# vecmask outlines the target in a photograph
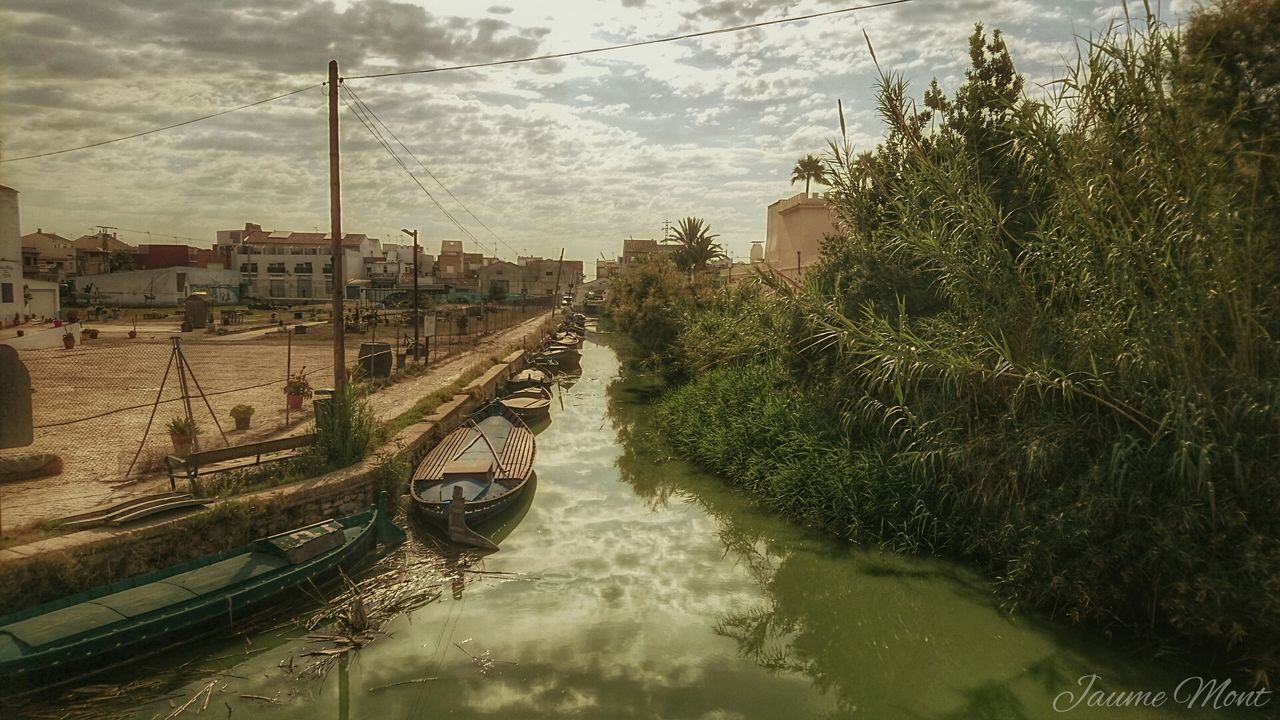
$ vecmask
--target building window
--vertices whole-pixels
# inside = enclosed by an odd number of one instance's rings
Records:
[[[269,284],[269,296],[275,298],[286,297],[286,282],[283,280],[271,280]]]
[[[333,291],[333,282],[331,278],[325,280],[325,292],[326,296],[331,295]]]
[[[546,277],[551,277],[553,276],[553,272],[551,271],[546,271],[545,274]]]
[[[268,264],[267,272],[271,273],[285,273],[285,264],[282,262],[278,263],[272,263]]]
[[[14,285],[11,283],[2,283],[0,286],[0,302],[9,303],[14,303]]]
[[[312,285],[310,279],[298,280],[297,293],[297,297],[304,298],[310,298],[312,295]]]
[[[322,272],[325,274],[332,275],[333,271],[333,264],[327,264],[322,267]]]
[[[186,283],[187,277],[187,273],[181,272],[176,274],[176,290],[179,295],[185,294]]]
[[[302,274],[312,274],[313,270],[311,262],[307,262],[303,263],[297,263],[295,266],[295,273]]]

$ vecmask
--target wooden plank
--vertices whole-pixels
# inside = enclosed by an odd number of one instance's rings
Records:
[[[133,522],[152,515],[190,507],[203,506],[211,502],[211,499],[190,498],[186,499],[174,500],[167,503],[150,506],[114,516],[108,522],[111,526],[117,526]]]
[[[475,439],[474,431],[469,427],[464,427],[452,432],[430,451],[420,464],[413,477],[414,480],[431,479],[439,479],[442,475],[444,467],[461,453],[469,443],[468,441]]]

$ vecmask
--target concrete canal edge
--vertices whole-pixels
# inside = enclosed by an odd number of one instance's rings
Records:
[[[416,424],[409,425],[359,463],[315,477],[218,500],[202,511],[141,522],[124,528],[98,527],[0,550],[0,613],[5,613],[235,547],[272,534],[329,518],[353,514],[371,506],[379,490],[388,489],[395,498],[406,492],[408,473],[439,440],[462,424],[469,415],[496,397],[497,390],[510,376],[524,368],[527,349],[535,345],[553,329],[557,318],[549,314],[545,322],[523,338],[522,347],[485,371]]]

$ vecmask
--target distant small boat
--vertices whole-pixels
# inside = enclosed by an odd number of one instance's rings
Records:
[[[508,387],[515,389],[522,389],[535,386],[542,386],[550,384],[553,380],[552,373],[536,368],[527,368],[515,374],[508,382]]]
[[[580,335],[567,331],[565,332],[557,332],[553,337],[553,344],[567,347],[576,348],[581,345],[582,339]]]
[[[499,399],[499,404],[507,410],[523,419],[530,419],[544,417],[549,414],[552,398],[550,393],[545,387],[535,386],[511,393]]]
[[[406,537],[387,517],[385,493],[371,510],[341,519],[331,519],[261,539],[249,544],[160,570],[120,581],[0,617],[0,675],[7,687],[36,687],[89,675],[199,636],[201,630],[231,622],[297,586],[335,576],[340,568],[352,569],[380,542],[393,545]]]
[[[460,492],[466,524],[473,524],[491,517],[516,504],[533,474],[533,464],[536,453],[535,437],[518,417],[510,418],[500,412],[477,421],[473,420],[447,435],[421,461],[410,482],[410,492],[415,512],[423,519],[442,524],[448,523],[450,504],[456,492]]]

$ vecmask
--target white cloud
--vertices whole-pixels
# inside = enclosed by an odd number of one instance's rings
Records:
[[[743,32],[540,63],[383,79],[351,79],[350,85],[449,188],[515,248],[589,258],[615,254],[621,237],[655,237],[665,217],[703,215],[736,255],[764,233],[764,205],[791,192],[789,169],[798,154],[821,153],[838,132],[835,99],[843,99],[850,136],[861,147],[873,146],[881,131],[873,106],[876,70],[862,32],[871,37],[881,68],[905,74],[917,96],[934,76],[950,91],[963,76],[973,23],[1002,28],[1030,88],[1056,77],[1061,55],[1073,56],[1076,35],[1098,34],[1123,11],[1117,1],[1089,0],[1069,4],[1035,0],[954,0],[916,3]],[[6,65],[0,132],[4,157],[54,150],[169,124],[323,80],[326,60],[336,56],[348,76],[558,52],[699,30],[738,20],[792,16],[833,7],[822,0],[701,3],[696,0],[482,4],[453,0],[398,2],[391,0],[235,0],[217,4],[188,0],[101,4],[0,0],[0,62]],[[39,226],[73,236],[98,223],[212,240],[214,231],[252,221],[272,227],[304,229],[327,225],[326,98],[315,88],[290,98],[158,135],[45,159],[0,165],[0,182],[22,191],[24,232]],[[345,226],[381,236],[403,226],[420,226],[427,237],[461,237],[350,114],[343,110]]]

